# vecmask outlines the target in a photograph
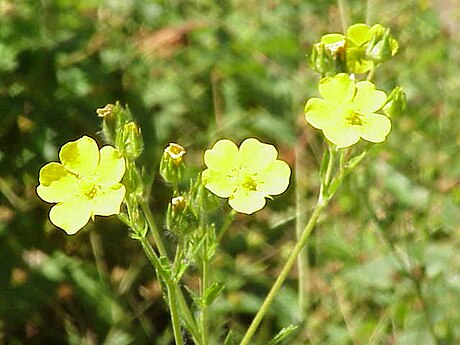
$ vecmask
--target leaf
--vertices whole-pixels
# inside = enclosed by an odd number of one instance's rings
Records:
[[[270,345],[275,345],[279,343],[286,338],[292,334],[298,327],[299,326],[294,325],[290,325],[286,327],[285,327],[279,331],[275,337],[267,344]]]
[[[231,332],[230,330],[226,337],[224,343],[224,345],[234,345],[234,342],[232,330]]]
[[[201,307],[201,300],[197,293],[196,293],[190,288],[186,285],[183,285],[183,286],[187,291],[192,299],[195,305],[199,308]]]
[[[204,304],[208,306],[212,304],[220,295],[224,289],[225,285],[221,283],[213,283],[212,285],[208,287],[204,293]]]

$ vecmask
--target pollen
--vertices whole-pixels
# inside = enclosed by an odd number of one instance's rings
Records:
[[[241,184],[242,187],[247,190],[252,191],[256,191],[257,189],[257,183],[255,179],[250,176],[249,176],[245,178],[244,179]]]

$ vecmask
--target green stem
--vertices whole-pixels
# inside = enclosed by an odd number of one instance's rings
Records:
[[[207,304],[205,300],[205,294],[209,284],[209,268],[207,254],[207,244],[206,246],[207,241],[205,239],[204,249],[204,253],[202,263],[202,270],[201,293],[201,325],[202,345],[208,345],[208,332],[209,334],[208,325],[208,308]]]
[[[376,68],[375,63],[374,65],[371,70],[370,70],[368,75],[366,79],[367,81],[371,81],[374,76]]]
[[[300,239],[294,248],[267,296],[266,297],[261,307],[254,318],[251,324],[239,345],[248,345],[275,297],[279,291],[292,268],[300,252],[305,245],[315,225],[321,212],[328,203],[328,199],[323,199],[323,201],[319,201],[304,230]]]
[[[348,8],[346,0],[338,0],[338,4],[341,20],[342,27],[342,31],[345,33],[347,31],[348,25]]]
[[[298,144],[295,151],[296,155],[295,157],[296,195],[296,235],[297,241],[299,241],[306,224],[306,215],[304,211],[307,207],[305,201],[306,190],[305,179],[305,174],[302,157],[303,148]],[[306,285],[309,274],[308,254],[306,248],[303,248],[300,252],[297,260],[298,282],[298,303],[300,320],[305,320],[307,311],[309,306],[309,292]]]
[[[141,243],[143,249],[148,259],[154,268],[160,271],[162,270],[162,266],[160,261],[157,255],[153,249],[150,243],[146,237],[140,237],[139,240]]]
[[[334,164],[336,151],[335,147],[331,144],[328,144],[328,149],[329,153],[327,157],[328,157],[328,161],[326,171],[324,177],[321,181],[321,184],[319,197],[320,201],[328,197],[328,191],[331,180]]]
[[[183,293],[178,284],[175,285],[176,290],[175,295],[177,298],[187,329],[190,333],[197,344],[200,344],[199,341],[200,338],[198,328],[196,324],[195,320],[190,310],[189,306],[184,297]],[[202,344],[205,345],[207,344]]]
[[[178,313],[175,295],[175,287],[171,281],[169,277],[163,277],[166,283],[167,289],[168,299],[168,303],[170,311],[172,324],[176,345],[183,345],[183,342],[181,334],[179,318],[178,317]],[[163,268],[160,261],[146,237],[139,238],[142,245],[143,250],[151,263],[157,270],[157,272],[162,272]]]
[[[147,202],[143,201],[139,203],[147,221],[153,237],[156,245],[161,256],[166,257],[167,259],[168,255],[167,252],[158,229],[154,220],[154,218],[149,206],[148,206]]]
[[[199,344],[200,336],[194,319],[180,287],[177,283],[169,282],[171,283],[167,283],[168,293],[168,301],[171,297],[171,292],[169,292],[170,288],[175,290],[172,294],[173,298],[175,298],[178,304],[188,331],[189,331],[196,343]],[[159,259],[153,248],[147,238],[141,237],[139,240],[146,255],[148,259],[159,275],[166,281],[169,279],[162,274],[163,268]],[[172,308],[171,304],[169,307]],[[171,312],[172,315],[172,309]]]
[[[175,341],[177,345],[183,345],[183,341],[181,331],[179,316],[178,312],[178,308],[175,284],[171,282],[167,282],[168,292],[168,302],[170,310],[172,324]]]

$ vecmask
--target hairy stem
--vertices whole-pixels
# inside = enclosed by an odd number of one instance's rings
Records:
[[[176,289],[173,283],[168,283],[168,302],[170,310],[172,325],[176,345],[183,345],[183,341],[182,337],[179,316],[178,311],[178,300],[176,294]]]
[[[178,305],[188,331],[189,331],[196,343],[199,344],[200,337],[195,321],[182,291],[177,283],[172,281],[168,283],[169,278],[165,277],[163,273],[163,268],[161,262],[154,250],[152,246],[146,237],[141,237],[139,240],[146,255],[148,259],[156,271],[159,276],[158,278],[166,280],[166,285],[168,289],[168,305],[172,297],[176,302],[174,306]],[[174,292],[170,292],[171,289],[174,289]],[[173,308],[170,304],[169,308]],[[153,217],[150,219],[153,220]],[[171,312],[172,317],[172,309]]]

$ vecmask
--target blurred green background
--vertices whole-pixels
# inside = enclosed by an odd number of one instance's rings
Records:
[[[141,125],[146,145],[144,163],[155,167],[164,147],[173,140],[187,147],[187,163],[196,173],[202,168],[201,153],[221,136],[238,141],[251,135],[277,146],[281,157],[294,168],[296,147],[300,159],[289,190],[252,217],[238,216],[226,235],[212,268],[213,280],[226,283],[226,289],[213,308],[213,339],[218,345],[230,328],[241,337],[295,242],[296,189],[307,215],[318,191],[318,166],[324,146],[322,135],[305,124],[302,110],[307,98],[315,96],[318,75],[310,69],[304,57],[323,33],[341,31],[344,21],[378,23],[389,26],[401,45],[398,54],[375,74],[378,87],[389,92],[396,84],[405,88],[408,98],[408,113],[393,119],[393,129],[385,144],[376,145],[372,155],[344,184],[315,231],[308,248],[308,318],[285,344],[374,344],[423,345],[438,344],[460,344],[460,115],[460,2],[456,0],[395,0],[341,1],[342,11],[336,1],[266,0],[189,0],[152,1],[144,0],[0,0],[0,344],[172,344],[168,317],[155,276],[138,245],[128,237],[128,229],[114,217],[98,219],[71,238],[48,222],[49,205],[39,200],[35,193],[40,166],[57,159],[58,148],[86,133],[104,143],[95,109],[118,100],[129,105]],[[298,322],[295,270],[254,339],[254,344],[263,344],[282,327]],[[171,190],[157,177],[151,200],[160,227]],[[193,287],[198,283],[193,274],[184,280]]]

